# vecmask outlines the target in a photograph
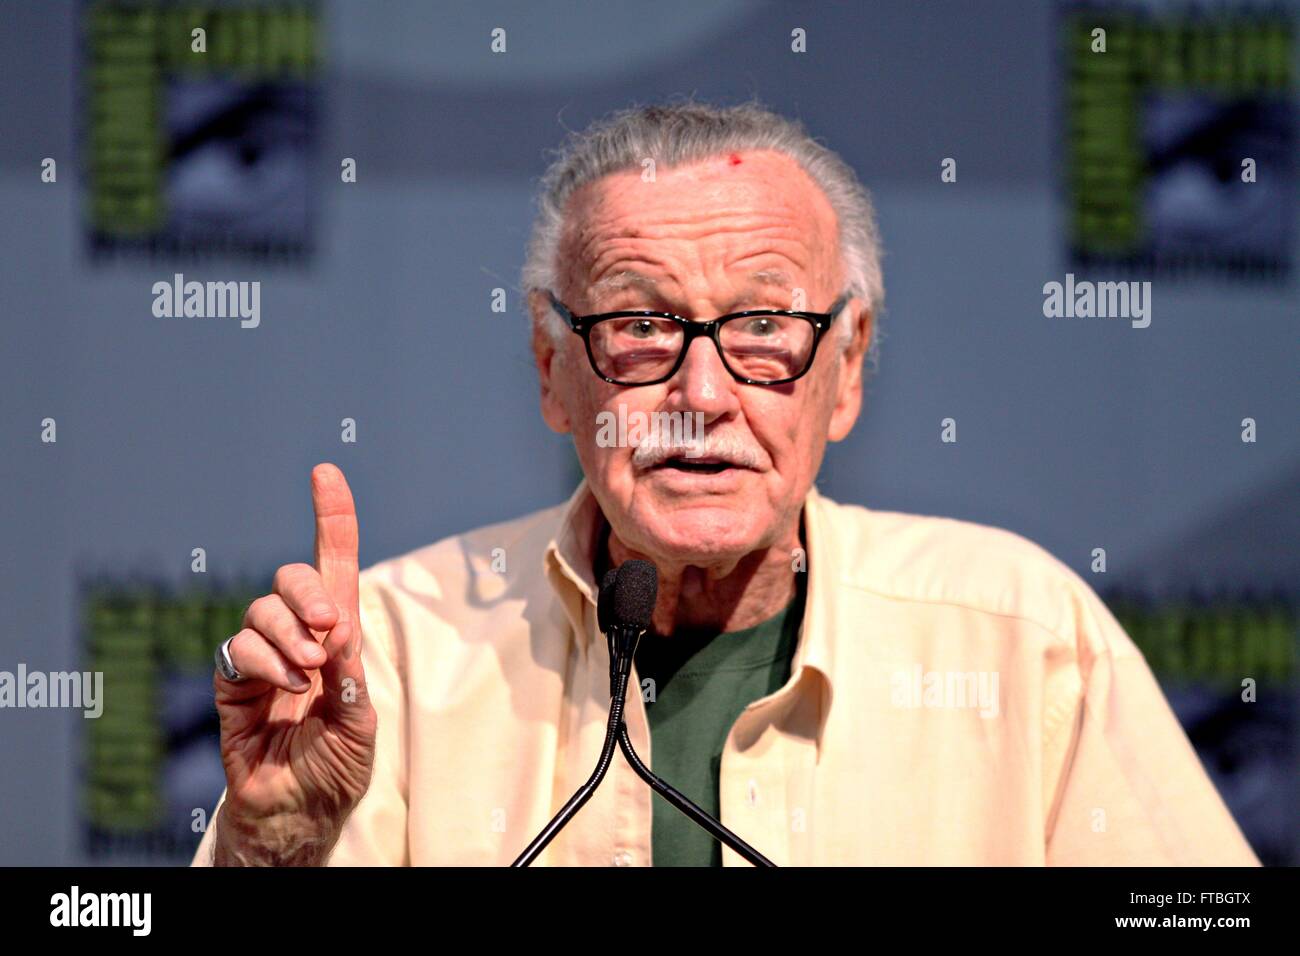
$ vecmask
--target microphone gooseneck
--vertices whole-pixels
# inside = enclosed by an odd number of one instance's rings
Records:
[[[657,569],[649,562],[631,559],[619,568],[619,587],[613,591],[611,616],[613,620],[637,621],[638,631],[630,643],[615,632],[610,633],[611,672],[630,674],[637,643],[650,624],[657,596]],[[620,722],[618,730],[618,743],[625,757],[639,777],[668,802],[716,839],[755,866],[776,867],[773,863],[647,767],[632,746],[626,723]],[[626,682],[618,694],[626,694]]]
[[[512,867],[525,867],[531,864],[536,858],[591,797],[606,775],[617,744],[618,728],[622,726],[627,686],[630,676],[636,644],[649,625],[657,596],[657,572],[652,564],[642,561],[629,561],[604,576],[597,604],[598,621],[611,643],[611,704],[605,739],[598,762],[590,777],[573,795],[513,863]]]
[[[657,569],[650,562],[630,559],[616,570],[609,570],[603,578],[597,601],[597,622],[609,643],[611,703],[604,744],[596,768],[587,780],[513,863],[516,868],[528,866],[592,796],[606,775],[617,746],[641,779],[673,806],[716,839],[755,866],[776,867],[772,862],[648,768],[633,748],[624,718],[627,689],[639,640],[649,628],[657,597]]]
[[[775,864],[665,781],[656,775],[642,762],[631,743],[626,723],[620,723],[618,743],[623,754],[640,778],[673,806],[715,838],[754,866],[776,868]]]
[[[526,867],[535,859],[590,798],[604,778],[612,760],[617,741],[617,729],[622,723],[626,689],[630,672],[630,662],[628,667],[620,667],[614,678],[614,687],[605,739],[597,766],[585,784],[577,790],[564,806],[513,863],[512,867]]]

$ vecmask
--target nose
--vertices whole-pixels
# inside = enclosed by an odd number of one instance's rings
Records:
[[[739,409],[738,384],[727,370],[713,341],[702,335],[694,341],[683,358],[681,366],[670,381],[669,403],[675,411],[704,413],[706,425]]]

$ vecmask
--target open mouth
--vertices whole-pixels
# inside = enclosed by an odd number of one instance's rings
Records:
[[[710,458],[697,458],[675,457],[666,460],[655,468],[662,469],[671,469],[687,473],[702,474],[717,474],[736,467],[732,463],[718,459]]]

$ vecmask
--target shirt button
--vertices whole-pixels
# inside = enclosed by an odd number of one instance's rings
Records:
[[[613,865],[619,867],[626,867],[631,866],[633,861],[630,853],[626,851],[620,851],[613,856]]]
[[[759,800],[759,794],[757,781],[751,778],[748,782],[747,800],[750,807],[757,807]]]

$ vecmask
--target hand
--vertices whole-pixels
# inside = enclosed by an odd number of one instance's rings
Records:
[[[366,690],[358,597],[358,526],[352,494],[341,471],[332,464],[320,464],[312,471],[312,497],[316,520],[315,565],[291,564],[278,568],[271,593],[253,601],[229,649],[231,661],[245,680],[231,683],[218,672],[213,676],[228,792],[217,820],[215,864],[311,865],[324,863],[346,818],[369,786],[374,757],[377,717]]]

